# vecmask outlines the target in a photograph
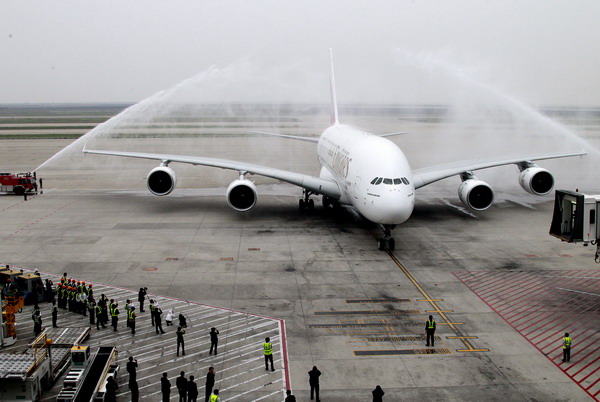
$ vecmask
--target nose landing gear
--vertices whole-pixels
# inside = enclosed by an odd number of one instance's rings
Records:
[[[385,250],[394,251],[395,247],[395,239],[391,236],[391,232],[395,227],[397,225],[389,225],[385,224],[381,226],[383,227],[384,237],[379,238],[377,242],[379,250]]]

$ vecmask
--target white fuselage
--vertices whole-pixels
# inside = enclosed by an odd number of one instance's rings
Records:
[[[317,150],[318,159],[322,166],[321,177],[335,180],[339,185],[341,193],[340,203],[352,205],[366,218],[376,223],[393,225],[403,223],[411,216],[414,206],[415,192],[411,169],[405,156],[398,146],[387,139],[344,125],[333,125],[324,131],[319,140]]]

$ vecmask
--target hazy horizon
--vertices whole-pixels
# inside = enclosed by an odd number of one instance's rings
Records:
[[[36,1],[26,2],[8,0],[0,3],[0,48],[4,52],[0,68],[0,104],[33,103],[135,103],[201,75],[215,82],[208,88],[196,88],[200,103],[224,100],[295,103],[309,102],[328,103],[328,48],[334,48],[339,104],[443,104],[452,100],[452,86],[447,86],[448,71],[488,85],[530,105],[600,107],[600,27],[597,23],[600,7],[597,1],[491,1],[487,2],[439,1],[420,2],[408,1],[268,1],[174,2],[146,1],[83,3],[61,0],[50,3]]]

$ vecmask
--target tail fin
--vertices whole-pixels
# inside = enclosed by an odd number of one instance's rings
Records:
[[[331,109],[331,125],[335,125],[339,124],[337,103],[335,85],[334,73],[333,60],[333,53],[330,47],[330,57],[331,61],[330,68],[330,75]]]

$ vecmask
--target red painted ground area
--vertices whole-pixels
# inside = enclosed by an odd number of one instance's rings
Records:
[[[458,278],[509,324],[597,401],[600,396],[600,271],[587,271],[478,271],[453,273]],[[562,338],[567,331],[573,340],[570,363],[563,363]]]

